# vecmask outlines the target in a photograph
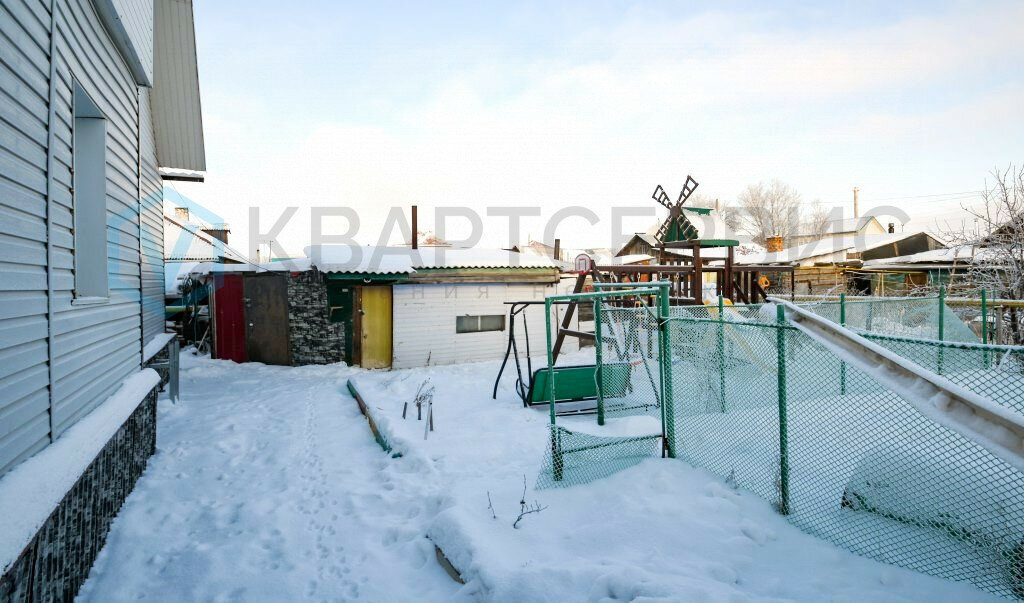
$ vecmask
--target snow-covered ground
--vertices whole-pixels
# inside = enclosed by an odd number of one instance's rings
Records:
[[[391,371],[365,371],[339,365],[291,368],[214,361],[183,354],[182,397],[177,406],[161,399],[157,453],[121,512],[81,597],[88,602],[143,598],[159,600],[576,601],[751,601],[755,600],[836,601],[982,601],[991,597],[963,583],[952,583],[861,558],[800,532],[759,499],[683,462],[654,458],[586,486],[534,491],[549,433],[547,412],[521,408],[508,371],[495,401],[490,395],[497,362]],[[400,458],[392,458],[379,449],[343,385],[352,377]],[[427,434],[413,407],[402,420],[402,408],[427,378],[434,387],[434,431]],[[468,583],[453,583],[435,562],[432,541],[441,546]],[[528,503],[539,502],[544,511],[525,516],[515,529],[525,477]]]

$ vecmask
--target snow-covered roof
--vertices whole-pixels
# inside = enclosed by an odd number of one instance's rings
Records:
[[[965,262],[973,260],[985,260],[990,259],[994,256],[989,250],[971,245],[960,246],[943,248],[902,256],[864,261],[865,266],[872,266],[896,264],[942,263]]]
[[[848,251],[863,252],[893,243],[914,236],[919,233],[887,233],[871,235],[847,235],[835,237],[826,237],[807,243],[787,248],[777,252],[753,253],[736,258],[736,264],[769,264],[799,262],[822,256]]]
[[[594,261],[598,265],[624,265],[635,264],[655,260],[654,256],[646,254],[630,254],[619,256],[613,256],[609,253],[601,254],[588,254]]]
[[[187,273],[193,275],[224,274],[234,274],[256,272],[301,272],[309,270],[311,266],[310,260],[306,258],[299,258],[263,263],[226,264],[211,262],[203,262],[197,264]]]
[[[165,251],[165,259],[175,261],[201,261],[222,258],[233,262],[247,263],[248,259],[242,254],[203,230],[211,227],[204,225],[183,221],[165,212],[163,216],[165,231],[164,241]]]
[[[858,217],[829,221],[825,227],[824,234],[834,234],[855,233],[873,223],[878,229],[882,229],[881,223],[873,216],[864,216],[857,218]],[[813,236],[809,234],[800,234],[799,236]]]
[[[551,258],[532,254],[525,254],[499,249],[434,247],[415,249],[400,247],[332,245],[319,245],[305,248],[305,253],[311,263],[323,272],[333,272],[379,274],[407,274],[423,269],[531,269],[556,268]]]

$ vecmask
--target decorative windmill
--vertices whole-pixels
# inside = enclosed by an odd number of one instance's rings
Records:
[[[682,207],[698,186],[698,183],[689,174],[676,202],[672,203],[669,197],[660,184],[651,197],[669,210],[669,215],[656,234],[658,241],[665,243],[668,236],[673,236],[672,240],[686,239],[691,231],[695,230],[688,220],[682,214]]]

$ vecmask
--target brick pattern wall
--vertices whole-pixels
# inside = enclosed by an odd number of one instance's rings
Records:
[[[156,389],[140,404],[101,451],[46,521],[15,563],[0,578],[0,602],[71,601],[87,578],[92,564],[103,546],[112,521],[145,468],[156,446]]]
[[[323,274],[315,269],[293,275],[288,279],[289,325],[292,361],[293,366],[334,363],[344,360],[344,325],[329,321],[329,313],[326,282]]]

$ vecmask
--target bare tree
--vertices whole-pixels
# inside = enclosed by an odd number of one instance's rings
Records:
[[[830,210],[821,204],[820,200],[815,199],[810,205],[803,207],[800,234],[819,237],[825,234],[828,230],[829,225],[832,220],[832,216]]]
[[[967,213],[975,218],[974,229],[963,227],[958,231],[948,231],[944,233],[951,243],[967,254],[966,281],[971,287],[988,289],[994,296],[1015,301],[1024,300],[1024,167],[1011,164],[1004,170],[995,169],[991,173],[992,182],[986,179],[981,204],[976,207],[962,206]],[[1024,329],[1021,324],[1022,314],[1017,308],[1009,308],[1009,322],[1011,341],[1016,344],[1024,343]]]
[[[801,200],[800,194],[791,186],[775,179],[767,183],[750,184],[738,197],[738,211],[734,221],[736,227],[749,233],[756,243],[763,245],[768,237],[779,236],[786,238],[796,234],[799,224],[799,211]]]

